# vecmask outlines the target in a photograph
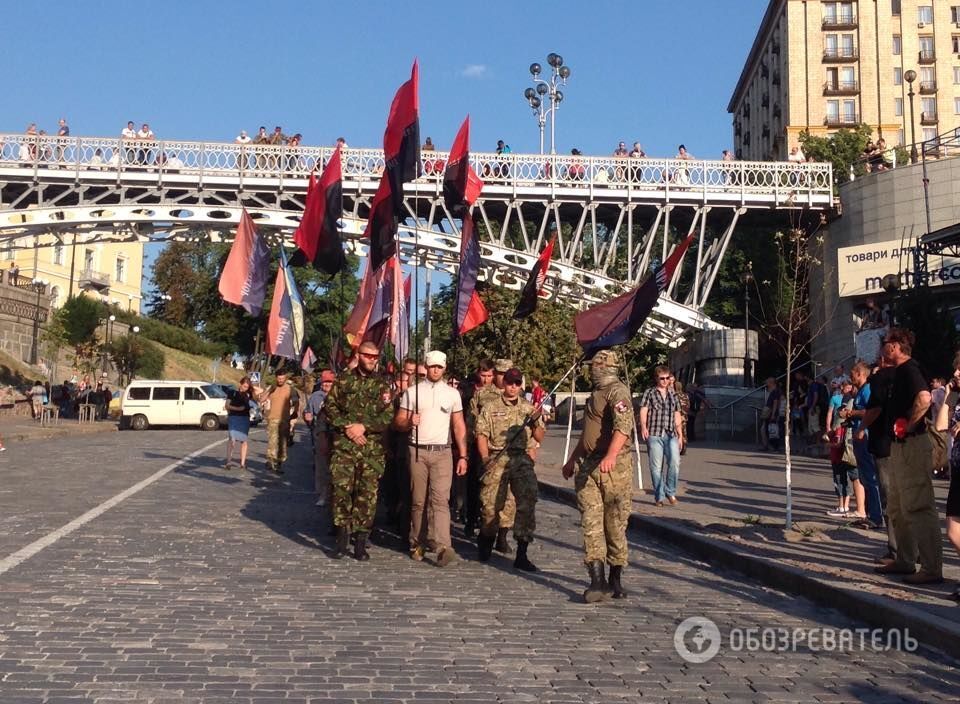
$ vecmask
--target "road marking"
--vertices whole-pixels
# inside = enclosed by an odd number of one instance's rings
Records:
[[[150,476],[116,495],[59,528],[19,550],[0,560],[0,576],[6,572],[32,557],[38,553],[101,515],[113,507],[147,487],[175,469],[213,448],[226,442],[228,438],[223,438],[204,447],[166,466]]]

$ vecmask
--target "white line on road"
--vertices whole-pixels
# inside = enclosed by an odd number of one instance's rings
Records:
[[[226,442],[228,438],[223,438],[204,447],[170,464],[143,480],[107,500],[58,529],[0,560],[0,576],[86,524],[158,480],[180,466],[213,448]]]

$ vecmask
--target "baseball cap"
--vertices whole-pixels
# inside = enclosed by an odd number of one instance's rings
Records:
[[[336,378],[335,373],[331,370],[322,370],[320,379],[321,383],[328,382],[335,382]]]
[[[513,363],[511,359],[497,359],[495,362],[495,371],[499,373],[504,373],[513,368]]]
[[[509,369],[505,372],[503,380],[505,384],[522,384],[523,380],[523,373],[517,368],[514,367]]]
[[[425,355],[425,366],[429,367],[432,366],[440,366],[446,369],[446,356],[442,351],[436,350],[432,350]]]

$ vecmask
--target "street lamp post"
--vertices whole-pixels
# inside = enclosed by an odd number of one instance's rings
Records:
[[[529,68],[535,87],[528,87],[524,92],[524,96],[527,100],[538,123],[540,139],[540,154],[544,154],[544,135],[547,115],[550,119],[550,153],[555,155],[555,119],[558,108],[564,97],[563,93],[559,90],[559,86],[565,86],[567,78],[571,75],[571,70],[568,66],[564,65],[562,56],[551,52],[546,59],[551,69],[551,73],[547,79],[541,78],[542,66],[538,63],[532,63]],[[550,107],[546,108],[543,102],[546,96],[550,101]]]
[[[744,285],[744,303],[745,307],[744,330],[744,387],[749,388],[751,384],[749,345],[749,286],[754,280],[754,276],[752,270],[752,261],[748,261],[745,269],[742,274],[741,279]]]
[[[131,354],[129,360],[129,379],[128,381],[132,382],[134,378],[135,374],[135,356]],[[139,326],[134,325],[130,330],[134,334],[138,334],[140,330]],[[127,349],[132,349],[132,344],[131,346]]]
[[[41,303],[41,295],[45,292],[48,282],[41,279],[35,278],[31,281],[36,292],[36,298],[31,350],[31,364],[36,365],[39,361],[39,339]]]
[[[917,75],[915,71],[911,69],[905,72],[903,77],[907,82],[909,87],[908,94],[910,110],[911,147],[910,154],[911,163],[915,165],[918,161],[918,151],[916,145],[914,107],[914,94],[913,84],[916,79]]]

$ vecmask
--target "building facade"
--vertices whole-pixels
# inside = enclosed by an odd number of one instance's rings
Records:
[[[737,158],[756,160],[785,160],[803,130],[820,136],[865,122],[873,128],[875,137],[883,137],[889,147],[923,141],[960,127],[960,0],[771,0],[727,109],[733,115],[734,147]],[[909,76],[914,71],[912,125]]]
[[[0,267],[7,272],[13,262],[19,269],[20,277],[28,280],[39,279],[49,282],[48,289],[53,307],[59,307],[71,294],[92,296],[126,310],[141,312],[143,268],[143,245],[139,243],[73,243],[70,234],[64,234],[61,239],[50,234],[22,238],[0,247]]]

